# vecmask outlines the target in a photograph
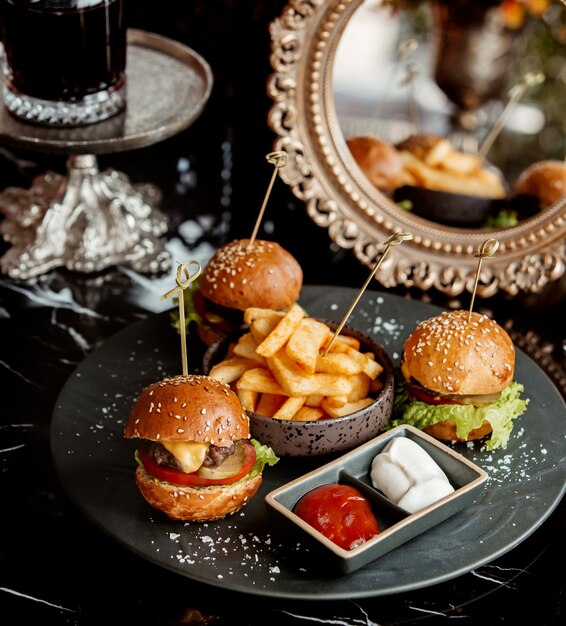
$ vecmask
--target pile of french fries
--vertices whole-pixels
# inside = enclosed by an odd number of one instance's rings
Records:
[[[384,369],[371,352],[363,352],[359,340],[343,333],[334,338],[334,331],[324,323],[307,315],[296,302],[286,311],[249,307],[244,313],[244,322],[250,329],[231,345],[225,358],[210,369],[209,376],[232,386],[246,410],[275,419],[305,421],[342,417],[371,404],[374,400],[372,396],[385,386],[380,377]]]
[[[399,153],[403,162],[407,184],[448,192],[493,198],[504,198],[506,193],[502,180],[495,172],[483,167],[483,161],[479,156],[455,150],[447,140],[441,140],[428,150],[418,154],[407,150],[400,150]]]

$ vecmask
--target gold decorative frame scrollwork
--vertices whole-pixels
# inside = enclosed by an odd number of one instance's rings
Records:
[[[537,293],[566,272],[566,197],[534,216],[506,229],[482,230],[445,227],[403,211],[371,185],[356,164],[348,149],[335,111],[332,87],[333,63],[341,35],[354,11],[362,4],[363,0],[290,0],[279,17],[270,24],[272,44],[270,62],[273,70],[266,87],[273,104],[268,114],[268,124],[275,134],[274,149],[288,152],[288,164],[279,170],[279,174],[298,199],[304,201],[308,215],[319,226],[327,229],[331,239],[342,248],[351,249],[359,261],[372,267],[382,252],[382,244],[392,234],[399,231],[412,233],[414,239],[392,251],[375,276],[386,287],[401,285],[426,290],[433,287],[450,296],[473,290],[477,261],[473,255],[486,238],[497,238],[500,244],[497,255],[482,267],[477,293],[482,297],[489,297],[501,290],[513,296],[522,293]]]

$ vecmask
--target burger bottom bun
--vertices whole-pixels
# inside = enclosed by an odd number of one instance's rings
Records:
[[[143,467],[138,466],[135,476],[136,484],[142,495],[153,508],[162,511],[172,519],[177,520],[201,522],[218,520],[236,512],[246,504],[256,493],[262,483],[262,475],[260,474],[248,480],[238,482],[233,485],[221,486],[209,488],[194,488],[169,484],[155,480]]]
[[[465,439],[459,438],[456,433],[456,423],[452,420],[446,420],[424,428],[423,430],[428,434],[437,439],[444,441],[471,441],[481,439],[492,432],[492,428],[489,422],[485,420],[484,421],[481,427],[471,430]]]

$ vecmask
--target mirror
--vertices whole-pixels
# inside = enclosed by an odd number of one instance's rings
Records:
[[[505,82],[514,76],[540,75],[539,67],[517,67],[517,54],[492,43],[478,46],[477,34],[473,37],[475,53],[467,65],[476,64],[480,71],[476,85],[460,59],[455,61],[445,47],[437,54],[442,39],[432,5],[479,5],[472,2],[410,2],[374,0],[291,0],[270,27],[272,40],[271,61],[272,70],[267,91],[274,102],[267,119],[276,136],[274,149],[287,151],[289,160],[279,173],[297,197],[305,202],[307,213],[341,248],[350,249],[361,262],[372,267],[382,252],[384,240],[399,230],[413,234],[413,240],[391,251],[375,277],[385,286],[405,285],[425,290],[434,287],[451,296],[473,289],[477,260],[473,255],[484,240],[495,237],[501,243],[497,255],[483,264],[477,294],[486,298],[501,290],[509,294],[537,293],[564,275],[566,259],[566,195],[538,207],[523,213],[514,205],[515,219],[505,223],[491,218],[465,226],[440,217],[418,214],[426,196],[399,200],[391,190],[376,186],[352,148],[351,139],[357,136],[375,136],[398,151],[412,135],[433,135],[447,141],[452,151],[449,163],[458,163],[458,154],[476,156],[499,121],[501,129],[481,165],[499,175],[505,187],[505,197],[490,202],[490,209],[510,213],[510,198],[521,200],[521,195],[513,187],[521,172],[536,161],[550,160],[564,166],[563,110],[566,105],[564,78],[557,82],[545,108],[540,104],[542,89],[554,88],[548,79],[526,87],[501,124],[509,97]],[[442,195],[441,189],[432,190],[436,205],[454,208],[462,198]],[[459,196],[471,195],[464,184],[458,185]],[[409,41],[413,58],[401,56]],[[452,62],[439,70],[436,59]],[[460,31],[455,39],[461,44],[465,39]],[[494,72],[498,63],[503,64],[504,71]],[[424,187],[413,181],[407,187]]]

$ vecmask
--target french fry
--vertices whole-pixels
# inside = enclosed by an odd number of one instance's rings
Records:
[[[342,407],[348,403],[350,393],[347,395],[328,395],[324,397],[322,401],[320,406],[330,406],[336,408]]]
[[[282,317],[276,317],[272,318],[268,317],[260,317],[253,321],[250,326],[250,333],[257,345],[261,344],[274,329]]]
[[[331,352],[326,355],[320,355],[317,360],[316,365],[316,371],[337,374],[352,376],[361,372],[363,368],[362,363],[358,360],[356,360],[347,354],[341,353],[331,353]]]
[[[323,373],[316,373],[312,375],[308,375],[299,367],[294,362],[287,354],[285,350],[280,350],[276,355],[268,360],[268,365],[274,376],[287,395],[294,397],[310,395],[314,393],[325,395],[346,395],[350,393],[351,389],[351,384],[349,377],[339,375]]]
[[[278,311],[270,309],[265,308],[253,307],[248,307],[244,312],[244,323],[249,326],[255,321],[259,319],[267,319],[272,321],[276,323],[285,315],[285,311]]]
[[[385,382],[378,377],[384,369],[372,352],[362,352],[360,340],[340,333],[326,355],[324,351],[333,337],[331,329],[324,323],[308,317],[300,306],[295,304],[286,312],[257,308],[247,309],[245,314],[250,330],[239,338],[223,361],[213,366],[209,373],[212,377],[234,386],[244,408],[248,411],[282,420],[307,421],[345,416],[374,402],[370,394],[379,393]]]
[[[325,414],[320,408],[312,407],[304,405],[301,409],[299,409],[293,418],[294,421],[316,421],[324,417]]]
[[[256,353],[257,344],[250,331],[241,336],[237,343],[234,346],[233,351],[234,355],[253,361],[263,367],[267,367],[265,358]]]
[[[383,371],[383,367],[375,359],[373,354],[369,353],[362,353],[347,346],[344,349],[344,353],[357,362],[360,366],[362,371],[368,375],[371,379],[375,379]]]
[[[306,405],[310,407],[319,407],[324,397],[322,394],[311,394],[306,397],[305,404]]]
[[[262,393],[256,406],[255,412],[260,415],[272,417],[274,414],[286,400],[286,396],[267,393]]]
[[[215,365],[210,370],[209,375],[219,381],[229,384],[237,380],[248,370],[257,366],[254,362],[244,358],[233,356],[235,357],[230,357]]]
[[[464,175],[429,165],[407,150],[399,151],[405,171],[415,179],[417,185],[430,189],[472,195],[476,195],[494,198],[500,198],[505,196],[505,190],[500,178],[485,168],[474,172],[470,175]]]
[[[375,360],[375,356],[371,353],[365,353],[364,355],[366,358],[364,365],[362,367],[362,371],[372,380],[376,378],[381,374],[383,370],[383,366]]]
[[[312,374],[315,372],[320,349],[322,345],[330,334],[330,330],[327,325],[312,318],[306,318],[302,319],[297,329],[291,334],[285,348],[289,356],[308,374]]]
[[[359,350],[360,348],[360,342],[357,338],[343,334],[339,334],[336,338],[329,352],[344,352],[346,346]],[[328,338],[323,347],[325,348],[332,339],[332,336]]]
[[[356,375],[351,377],[352,389],[347,399],[348,402],[352,402],[360,400],[368,396],[370,392],[370,388],[372,381],[369,376],[363,372]]]
[[[267,358],[276,354],[285,344],[291,335],[299,325],[304,316],[304,310],[298,304],[294,303],[268,336],[258,345],[256,352],[260,355]]]
[[[290,420],[294,419],[297,412],[301,409],[305,402],[305,397],[289,397],[273,415],[273,418],[279,419]]]
[[[341,407],[334,407],[328,404],[325,399],[320,407],[327,412],[329,416],[334,418],[341,417],[348,415],[365,407],[370,405],[374,400],[368,397],[355,402],[347,403]]]
[[[255,412],[258,400],[260,394],[256,391],[249,390],[240,388],[241,389],[237,389],[237,395],[246,411]]]
[[[248,369],[240,378],[236,383],[237,389],[245,389],[255,391],[261,393],[267,393],[279,395],[288,395],[279,384],[270,370],[256,367],[257,368]]]

